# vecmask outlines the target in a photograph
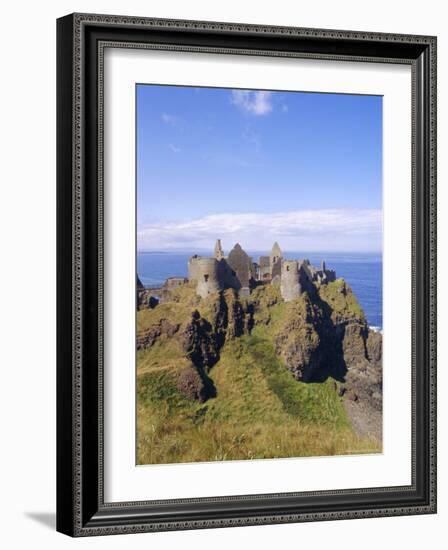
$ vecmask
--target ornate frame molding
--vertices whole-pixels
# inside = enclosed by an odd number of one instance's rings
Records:
[[[84,14],[75,14],[58,20],[58,431],[58,530],[73,536],[84,536],[180,529],[188,529],[432,513],[436,511],[436,37],[346,31]],[[157,501],[105,503],[103,495],[102,400],[103,373],[102,369],[103,281],[102,265],[103,217],[102,135],[103,129],[103,54],[106,47],[143,48],[226,54],[302,57],[362,62],[403,63],[412,65],[413,131],[412,159],[413,213],[413,299],[413,428],[412,485],[408,487],[390,487],[367,489]],[[320,509],[314,501],[331,498],[334,503]],[[390,495],[391,501],[382,505],[375,499],[379,494]],[[162,506],[169,509],[162,520],[154,511]],[[87,307],[96,311],[95,320],[86,319]],[[96,413],[94,425],[86,422],[87,412]],[[297,512],[285,500],[297,498]],[[279,512],[270,513],[269,501],[276,503]],[[357,508],[343,504],[351,498],[359,504]],[[90,123],[92,112],[98,116],[96,128]],[[257,508],[243,507],[251,501]],[[210,509],[208,515],[204,510],[205,503]]]

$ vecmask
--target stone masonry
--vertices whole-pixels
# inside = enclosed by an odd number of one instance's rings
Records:
[[[251,257],[245,252],[238,242],[226,257],[222,248],[221,241],[217,240],[213,257],[194,256],[190,258],[188,266],[189,281],[195,281],[197,294],[203,298],[212,293],[228,288],[234,288],[241,296],[248,295],[257,284],[279,284],[282,296],[285,301],[290,301],[298,297],[305,291],[311,292],[314,284],[325,284],[336,279],[336,271],[327,269],[323,260],[320,269],[314,268],[307,259],[295,260],[284,259],[280,246],[276,241],[273,246],[269,256],[261,256],[258,263],[253,261]]]
[[[257,285],[264,284],[279,285],[282,297],[286,301],[291,301],[298,297],[304,292],[312,292],[315,284],[322,285],[336,280],[336,272],[326,268],[325,261],[321,263],[320,269],[316,268],[306,259],[285,259],[279,244],[275,242],[269,256],[260,256],[259,261],[255,263],[238,242],[226,257],[219,239],[215,243],[214,256],[205,256],[193,255],[188,262],[188,278],[180,277],[171,277],[166,280],[163,286],[157,289],[146,289],[137,276],[137,288],[138,302],[146,302],[144,298],[150,298],[157,301],[163,301],[178,287],[190,282],[195,284],[197,293],[201,298],[205,298],[209,295],[232,287],[241,296],[247,296]]]

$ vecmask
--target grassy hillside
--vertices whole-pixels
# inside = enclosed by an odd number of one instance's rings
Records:
[[[285,304],[279,297],[278,289],[268,286],[257,289],[241,306],[245,311],[250,305],[253,309],[254,328],[239,337],[226,338],[224,346],[219,350],[219,360],[204,372],[216,389],[216,395],[203,402],[185,397],[179,386],[181,374],[193,372],[191,360],[186,353],[181,335],[190,318],[192,308],[197,310],[205,327],[219,324],[219,307],[216,296],[203,300],[198,299],[190,287],[178,289],[172,301],[155,308],[138,312],[138,336],[168,320],[180,326],[175,336],[159,335],[149,348],[137,352],[137,451],[139,464],[310,456],[375,452],[381,451],[378,441],[357,438],[352,428],[339,394],[337,382],[330,378],[320,383],[306,383],[297,381],[276,351],[275,339],[278,332],[296,322],[299,331],[306,333],[311,304],[305,294],[297,302]],[[229,292],[224,298],[228,312],[235,311],[235,297]],[[235,333],[230,313],[227,331]],[[329,296],[336,301],[342,300],[338,294]],[[356,307],[350,302],[350,309]]]

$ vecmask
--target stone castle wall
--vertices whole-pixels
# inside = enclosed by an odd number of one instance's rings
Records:
[[[254,264],[251,257],[237,243],[226,258],[219,239],[216,244],[213,257],[192,256],[188,263],[188,280],[196,282],[197,294],[203,297],[226,288],[233,288],[241,295],[248,295],[258,281],[280,285],[281,294],[285,301],[290,301],[298,297],[305,291],[310,292],[314,291],[314,283],[323,284],[334,281],[336,277],[335,271],[327,269],[323,261],[320,269],[314,268],[307,259],[299,260],[288,260],[284,259],[278,243],[274,244],[270,256],[261,256],[258,264]]]
[[[214,258],[201,257],[196,259],[194,268],[195,279],[197,283],[197,287],[196,290],[198,295],[204,298],[213,293],[218,292],[223,289],[223,285],[219,275],[219,262]]]
[[[229,254],[227,262],[233,272],[239,288],[236,289],[242,294],[247,295],[250,290],[250,285],[253,278],[252,265],[252,260],[242,248],[239,244],[236,244]]]
[[[300,296],[302,292],[299,275],[299,262],[295,260],[283,260],[281,267],[281,275],[280,288],[283,299],[288,302],[293,300]]]

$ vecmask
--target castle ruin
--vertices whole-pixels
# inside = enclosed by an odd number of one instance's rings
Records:
[[[270,284],[279,285],[282,297],[286,301],[291,301],[298,297],[304,292],[311,292],[315,283],[324,284],[336,280],[336,271],[327,269],[323,260],[320,269],[314,268],[307,259],[284,259],[279,243],[275,242],[269,256],[261,256],[258,262],[254,262],[252,258],[245,252],[238,242],[226,257],[222,248],[221,241],[217,240],[214,251],[214,256],[208,257],[193,255],[188,262],[188,280],[196,283],[196,293],[203,298],[213,293],[229,288],[233,288],[242,296],[248,296],[252,289],[259,284]]]
[[[205,256],[193,255],[188,262],[188,277],[169,277],[162,286],[155,288],[145,288],[137,276],[137,299],[138,307],[153,307],[159,302],[169,300],[172,293],[177,287],[190,283],[195,285],[197,294],[202,298],[229,288],[233,289],[238,292],[239,296],[248,296],[257,285],[270,284],[279,286],[282,298],[287,302],[299,297],[303,292],[313,293],[316,284],[320,285],[329,283],[336,279],[336,272],[326,268],[325,261],[321,263],[320,270],[311,265],[308,259],[285,259],[279,244],[275,242],[269,256],[260,256],[258,262],[254,262],[252,258],[245,252],[238,242],[226,257],[219,239],[215,243],[214,256]]]

